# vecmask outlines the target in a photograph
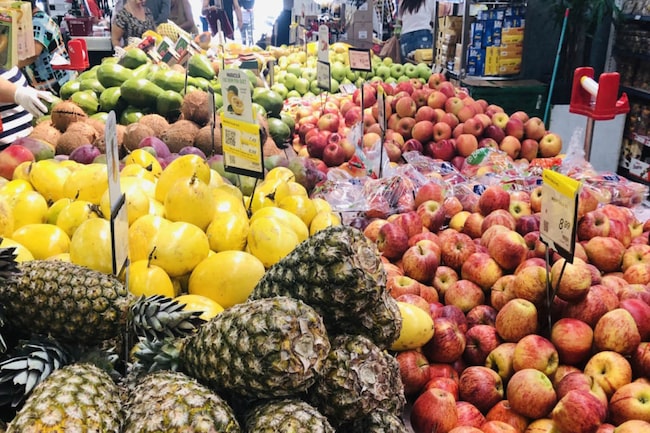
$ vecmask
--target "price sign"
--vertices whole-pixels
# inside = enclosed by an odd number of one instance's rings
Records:
[[[317,58],[319,62],[324,62],[329,63],[329,27],[326,25],[320,25],[318,31],[318,41]]]
[[[370,50],[359,49],[353,48],[348,48],[349,63],[350,69],[359,71],[372,72],[371,55]]]
[[[542,176],[542,195],[540,225],[540,239],[549,247],[557,252],[569,262],[573,261],[575,242],[578,198],[581,182],[549,169],[544,169]]]
[[[264,177],[263,156],[259,125],[255,123],[244,122],[227,117],[225,113],[221,113],[222,147],[224,158],[224,167],[226,171],[261,179]]]
[[[318,60],[316,67],[317,81],[319,88],[331,92],[331,83],[330,64],[327,62],[323,62]]]
[[[108,115],[105,124],[105,137],[107,161],[109,192],[109,197],[111,213],[110,219],[111,235],[112,263],[112,270],[114,275],[119,275],[126,265],[128,256],[128,224],[125,195],[121,191],[119,175],[119,168],[116,123],[115,112],[111,111]]]
[[[254,123],[254,119],[252,105],[252,97],[250,87],[250,81],[245,71],[237,69],[226,69],[219,72],[219,79],[221,83],[225,117],[242,122]]]

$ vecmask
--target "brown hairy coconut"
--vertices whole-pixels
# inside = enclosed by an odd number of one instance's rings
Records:
[[[221,135],[221,129],[219,124],[217,124],[214,130],[214,153],[212,146],[212,125],[207,125],[199,130],[195,137],[194,146],[204,152],[208,157],[214,154],[222,154]]]
[[[61,155],[70,155],[76,148],[86,144],[90,143],[84,134],[80,132],[70,131],[71,132],[66,131],[66,132],[62,134],[58,141],[56,145],[56,154]]]
[[[200,128],[196,123],[189,120],[179,120],[170,125],[170,126],[163,134],[161,138],[167,145],[172,153],[178,153],[183,147],[190,146],[194,146],[195,138]]]
[[[123,145],[126,126],[117,123],[116,129],[118,152],[119,157],[124,157],[127,153]],[[101,153],[106,153],[105,135],[103,134],[98,136],[96,140],[92,144],[99,149]]]
[[[75,122],[69,125],[66,132],[77,132],[81,134],[86,137],[87,143],[93,143],[96,139],[98,135],[99,135],[97,131],[93,126],[88,123],[80,121],[81,122]]]
[[[84,122],[90,125],[96,130],[98,135],[104,136],[105,134],[105,123],[102,121],[98,119],[93,118],[89,118]]]
[[[30,137],[37,139],[43,140],[55,147],[62,133],[52,125],[51,121],[45,121],[40,123],[35,126],[30,134]]]
[[[52,109],[51,118],[52,123],[60,132],[65,132],[71,123],[84,120],[88,117],[86,114],[78,105],[71,101],[62,101],[54,106]]]
[[[154,135],[159,138],[161,137],[165,130],[167,130],[170,126],[167,120],[162,116],[158,114],[148,114],[139,119],[138,123],[146,125],[150,127],[154,131]]]
[[[128,151],[132,151],[138,148],[139,143],[143,139],[147,137],[154,136],[154,130],[150,127],[144,124],[138,122],[136,123],[132,123],[126,126],[124,138],[124,146]]]
[[[197,90],[189,93],[184,97],[181,109],[182,118],[186,120],[190,120],[196,123],[200,126],[204,126],[212,121],[212,114],[209,109],[208,99],[210,95],[206,92],[201,90]]]

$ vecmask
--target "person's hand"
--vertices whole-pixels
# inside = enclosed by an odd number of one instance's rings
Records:
[[[34,87],[19,86],[16,90],[14,98],[16,103],[24,108],[35,117],[40,117],[47,113],[48,109],[43,103],[41,99],[47,102],[53,102],[53,95],[49,92],[36,90]]]

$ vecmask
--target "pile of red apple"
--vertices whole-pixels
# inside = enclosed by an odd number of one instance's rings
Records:
[[[391,162],[399,162],[403,153],[416,150],[433,158],[451,162],[460,170],[466,157],[479,148],[490,147],[501,150],[514,160],[523,160],[530,162],[537,158],[547,158],[557,156],[562,148],[562,140],[557,134],[547,131],[542,120],[520,111],[508,115],[501,107],[481,99],[475,100],[464,90],[455,86],[441,74],[433,74],[425,85],[420,79],[412,79],[392,85],[378,81],[371,81],[363,86],[363,97],[359,88],[353,95],[329,95],[323,103],[316,101],[296,111],[297,131],[293,146],[299,154],[323,160],[328,167],[340,166],[348,161],[354,153],[354,146],[348,140],[350,128],[363,121],[364,130],[363,145],[371,145],[379,139],[381,134],[377,101],[378,87],[382,88],[385,95],[385,114],[387,122],[383,145]]]
[[[650,249],[649,241],[650,222],[640,222],[629,208],[599,203],[595,193],[586,187],[580,192],[575,257],[572,264],[552,251],[547,252],[539,237],[541,190],[508,192],[499,186],[489,186],[481,195],[462,203],[433,181],[421,187],[415,198],[416,210],[371,220],[364,230],[367,237],[376,241],[384,260],[391,296],[421,307],[433,318],[434,335],[426,344],[396,353],[406,391],[411,403],[410,420],[415,433],[489,433],[498,432],[525,433],[650,433]],[[547,279],[551,282],[553,293],[548,296]]]

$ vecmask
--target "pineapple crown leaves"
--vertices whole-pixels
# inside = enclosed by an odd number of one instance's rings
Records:
[[[47,378],[52,372],[72,362],[73,358],[68,348],[51,337],[36,336],[26,341],[22,341],[0,361],[0,406],[10,405],[15,408],[21,405],[37,385]]]
[[[206,320],[200,319],[201,311],[190,311],[184,310],[185,304],[180,303],[171,298],[160,295],[155,295],[147,297],[142,296],[130,307],[128,320],[129,326],[138,337],[144,337],[149,340],[161,340],[167,337],[180,337],[189,335],[196,331]]]
[[[15,247],[9,247],[7,248],[0,248],[0,283],[4,282],[10,278],[14,275],[20,272],[18,269],[16,260],[17,254]],[[2,242],[2,238],[0,236],[0,242]]]
[[[133,350],[133,354],[137,361],[132,368],[144,370],[149,373],[162,370],[180,371],[180,353],[185,339],[166,338],[162,340],[150,340],[141,337]]]

